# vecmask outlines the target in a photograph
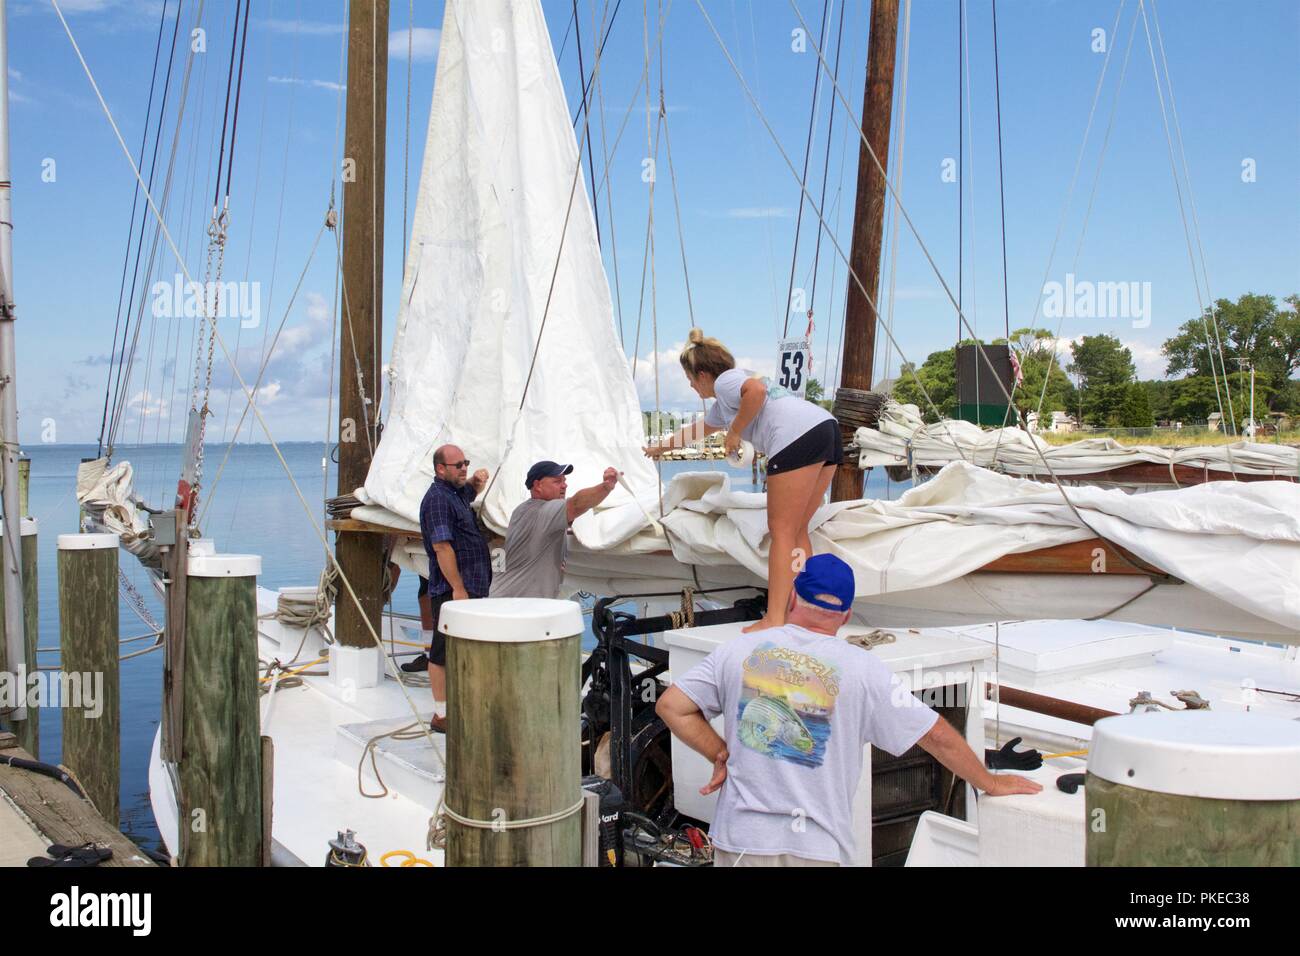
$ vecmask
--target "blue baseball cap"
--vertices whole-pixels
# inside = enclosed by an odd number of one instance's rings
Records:
[[[545,477],[553,477],[570,474],[573,470],[573,464],[562,465],[548,460],[544,460],[535,463],[529,470],[526,477],[526,488],[531,489],[535,481]]]
[[[852,569],[846,562],[832,554],[818,554],[807,559],[804,568],[795,578],[794,588],[799,597],[811,604],[830,611],[841,612],[850,610],[855,594],[855,578]],[[835,598],[838,604],[823,599],[827,597]]]

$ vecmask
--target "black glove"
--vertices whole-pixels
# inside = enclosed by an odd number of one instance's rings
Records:
[[[985,749],[985,764],[991,770],[1034,770],[1042,767],[1043,759],[1041,753],[1033,749],[1017,752],[1014,748],[1023,741],[1021,737],[1015,737],[1009,741],[999,750]]]

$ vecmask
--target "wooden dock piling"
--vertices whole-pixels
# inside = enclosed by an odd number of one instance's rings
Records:
[[[22,553],[21,557],[23,585],[25,662],[23,668],[14,668],[15,675],[23,677],[22,686],[27,687],[27,679],[36,672],[36,650],[39,637],[38,600],[38,526],[36,520],[24,517],[21,524]],[[24,719],[0,719],[0,728],[7,728],[16,735],[19,747],[31,754],[39,754],[39,708],[27,707]],[[6,641],[0,636],[0,674],[8,669]],[[0,621],[3,621],[4,593],[0,588]],[[0,539],[3,539],[3,526],[0,522]]]
[[[448,709],[446,797],[448,866],[580,866],[582,861],[581,781],[579,727],[581,611],[575,602],[533,599],[488,599],[451,602],[443,606],[439,626],[448,637]]]
[[[180,860],[182,866],[260,866],[263,861],[262,763],[263,755],[259,710],[255,579],[261,570],[261,557],[246,555],[190,555],[186,586],[183,711],[179,806]]]
[[[119,819],[120,751],[118,572],[119,536],[111,533],[58,535],[57,569],[60,616],[61,667],[59,671],[64,763],[75,773],[90,800],[105,820],[115,825]]]

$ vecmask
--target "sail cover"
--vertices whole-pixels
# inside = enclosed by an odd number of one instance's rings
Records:
[[[606,466],[616,466],[639,497],[650,495],[657,484],[654,467],[643,455],[642,417],[631,374],[614,325],[611,299],[568,107],[540,4],[534,0],[447,0],[430,119],[390,369],[390,411],[360,499],[416,522],[420,503],[434,476],[431,453],[440,445],[453,442],[463,450],[472,470],[484,467],[494,476],[481,511],[488,526],[503,532],[513,508],[527,496],[523,481],[530,465],[543,458],[574,464],[573,486],[595,485]],[[606,502],[610,507],[628,501],[621,487]]]

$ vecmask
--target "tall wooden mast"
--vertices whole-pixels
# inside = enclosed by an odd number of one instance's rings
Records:
[[[849,264],[871,298],[870,302],[851,275],[848,280],[839,399],[857,403],[872,386],[875,337],[878,315],[871,302],[878,302],[881,253],[886,189],[881,167],[887,169],[899,7],[898,0],[873,0],[861,127],[865,135],[859,156],[855,210]],[[855,460],[847,459],[837,472],[832,485],[832,502],[861,498],[863,479]],[[846,443],[851,440],[853,427],[846,424],[843,428]],[[872,151],[882,164],[878,167],[872,156]]]
[[[382,387],[381,370],[384,186],[389,16],[389,0],[352,0],[350,7],[346,108],[345,153],[343,163],[343,284],[345,292],[341,326],[339,416],[338,495],[348,495],[364,483],[379,436],[377,422]],[[380,535],[345,531],[338,533],[335,552],[341,572],[348,578],[363,608],[360,612],[345,588],[339,588],[336,603],[335,636],[343,645],[363,647],[373,645],[366,619],[378,634],[381,624],[384,538]]]

